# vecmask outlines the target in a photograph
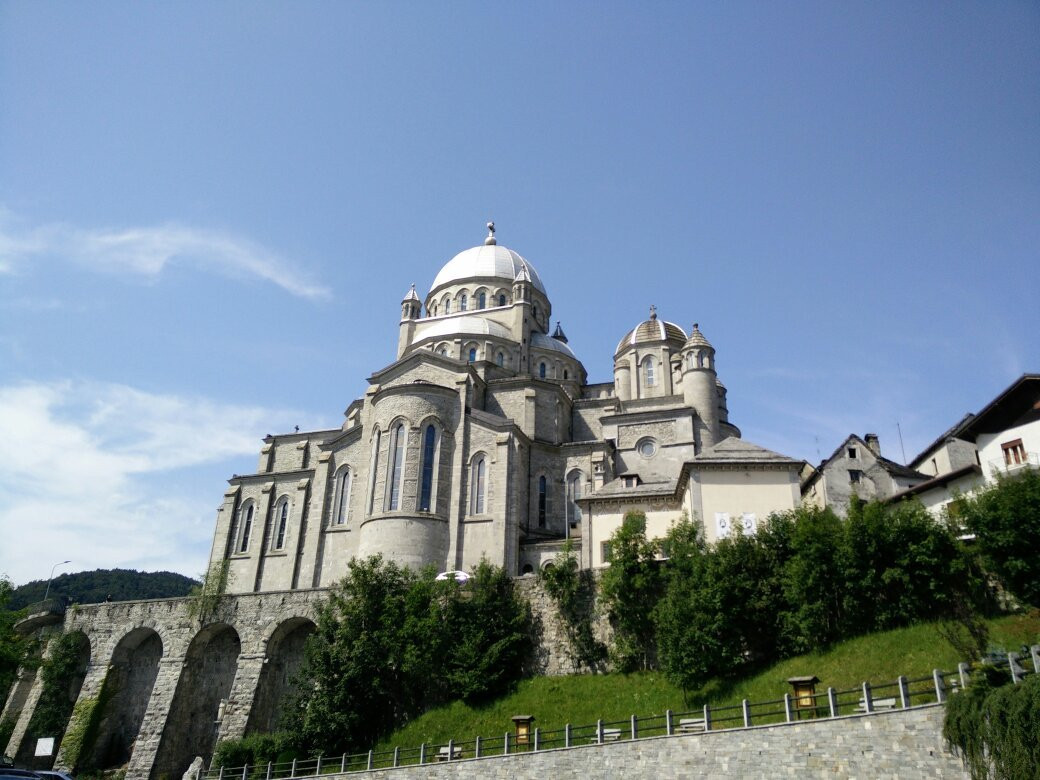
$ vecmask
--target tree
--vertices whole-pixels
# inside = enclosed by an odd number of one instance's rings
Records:
[[[787,608],[784,618],[783,633],[785,647],[792,653],[804,652],[832,642],[841,637],[844,597],[844,580],[840,555],[843,533],[840,519],[830,510],[803,506],[787,514],[792,522],[790,529],[790,557],[784,562],[783,587]]]
[[[975,541],[986,569],[998,577],[1008,591],[1024,602],[1034,606],[1040,606],[1040,530],[1040,470],[1026,469],[1021,473],[1011,477],[999,476],[996,484],[972,496],[957,501],[955,514],[966,530],[975,535]]]
[[[843,614],[846,635],[898,627],[915,621],[959,615],[959,601],[966,603],[979,600],[983,584],[981,572],[945,525],[933,517],[920,503],[907,501],[892,507],[876,502],[853,502],[844,525],[845,534],[841,559],[845,576]]]
[[[630,512],[625,515],[621,526],[609,539],[610,565],[601,579],[601,590],[611,624],[614,629],[614,642],[611,653],[615,668],[622,672],[654,668],[656,664],[655,635],[652,612],[661,594],[661,579],[657,560],[658,544],[646,539],[646,516],[641,512]]]
[[[29,640],[16,632],[13,627],[23,615],[23,611],[13,612],[6,610],[13,590],[7,576],[0,576],[0,701],[6,701],[7,694],[16,676],[18,669],[26,659],[30,645]]]
[[[316,628],[308,641],[303,667],[298,677],[298,693],[289,699],[285,724],[297,749],[351,752],[366,749],[385,734],[430,707],[456,699],[478,702],[504,693],[522,676],[531,647],[529,605],[517,595],[512,581],[502,569],[482,561],[465,587],[452,580],[437,581],[432,568],[417,573],[377,557],[352,561],[348,575],[331,591],[327,602],[319,608]]]

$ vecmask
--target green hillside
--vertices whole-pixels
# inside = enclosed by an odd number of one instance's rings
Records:
[[[786,681],[789,677],[814,674],[821,679],[820,690],[830,686],[840,690],[852,688],[867,680],[875,683],[894,680],[900,675],[925,678],[935,668],[954,671],[960,659],[950,645],[939,636],[934,625],[927,624],[859,637],[820,651],[785,660],[752,676],[725,683],[714,681],[684,700],[682,693],[658,673],[645,673],[532,678],[521,682],[515,692],[484,707],[472,707],[459,702],[427,712],[393,734],[377,746],[376,751],[392,750],[394,746],[411,747],[424,743],[446,743],[449,739],[468,740],[478,735],[486,737],[512,731],[511,715],[528,714],[536,716],[536,725],[545,730],[561,729],[565,724],[588,725],[598,721],[623,721],[633,714],[640,716],[662,715],[668,708],[677,711],[709,705],[735,704],[746,698],[752,702],[778,699],[791,690]],[[991,644],[1013,650],[1040,641],[1040,610],[1027,614],[999,618],[990,622]]]
[[[113,601],[176,597],[187,595],[192,586],[197,584],[197,580],[172,572],[141,572],[123,569],[99,569],[94,571],[61,574],[52,580],[49,593],[50,597],[66,597],[73,603],[94,603],[103,602],[110,596]],[[14,589],[7,609],[16,610],[42,600],[47,590],[47,580],[31,581]]]

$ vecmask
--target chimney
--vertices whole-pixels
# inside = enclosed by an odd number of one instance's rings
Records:
[[[880,457],[881,455],[879,439],[876,433],[868,433],[864,435],[864,440],[867,446],[874,454],[876,456]]]

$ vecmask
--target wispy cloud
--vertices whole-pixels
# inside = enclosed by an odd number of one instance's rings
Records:
[[[164,568],[195,574],[203,569],[211,538],[215,509],[221,498],[221,480],[235,459],[258,453],[260,431],[296,416],[284,411],[216,403],[207,399],[148,393],[125,385],[78,382],[17,384],[0,388],[0,492],[5,498],[0,504],[0,571],[18,582],[42,577],[53,560],[72,558],[75,569],[120,566],[145,569]]]
[[[99,272],[127,272],[147,277],[157,277],[169,263],[183,262],[205,270],[230,275],[252,276],[269,282],[296,296],[313,299],[329,297],[329,288],[312,282],[288,260],[248,239],[228,233],[174,224],[140,227],[114,228],[81,228],[58,223],[28,227],[8,212],[0,211],[0,272],[12,273],[34,258],[71,261]]]

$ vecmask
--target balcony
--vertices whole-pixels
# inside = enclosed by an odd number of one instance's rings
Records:
[[[1040,468],[1040,453],[1034,452],[1009,452],[1004,459],[994,460],[989,461],[990,471],[993,476],[1001,473],[1012,474],[1026,468]]]

